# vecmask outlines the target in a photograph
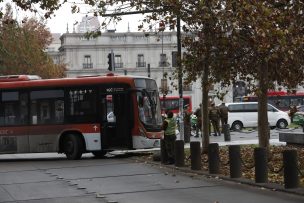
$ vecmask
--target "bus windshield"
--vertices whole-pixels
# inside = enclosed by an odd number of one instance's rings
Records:
[[[162,124],[162,120],[160,108],[159,94],[157,88],[156,82],[154,80],[148,79],[135,79],[135,83],[136,87],[140,90],[137,94],[137,99],[139,111],[139,117],[142,122],[143,123],[148,127],[155,127],[159,128]]]

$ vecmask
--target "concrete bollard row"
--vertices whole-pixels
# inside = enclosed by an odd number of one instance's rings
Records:
[[[298,160],[297,151],[288,149],[283,151],[283,158],[284,180],[284,186],[288,189],[295,188],[299,187],[299,175]],[[255,179],[255,183],[268,183],[268,152],[267,148],[259,147],[254,148],[254,157]],[[242,175],[242,163],[239,145],[230,145],[229,148],[229,156],[230,178],[240,178]],[[220,171],[220,164],[219,145],[216,143],[211,143],[208,147],[208,165],[210,174],[218,174]],[[195,142],[190,142],[190,150],[191,166],[191,170],[201,170],[202,166],[201,155],[201,149],[200,142],[199,141]],[[184,160],[185,156],[184,151],[184,140],[175,140],[175,166],[180,167],[184,166]],[[165,163],[167,161],[166,154],[163,147],[161,147],[161,163]],[[161,142],[161,146],[164,144],[165,143]]]

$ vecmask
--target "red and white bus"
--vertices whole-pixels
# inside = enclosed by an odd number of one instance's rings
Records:
[[[96,76],[73,78],[51,79],[44,80],[34,77],[21,76],[1,77],[0,84],[0,153],[32,153],[53,152],[64,153],[68,159],[80,159],[83,153],[91,152],[98,157],[104,156],[106,152],[117,149],[138,149],[159,147],[159,139],[163,136],[161,110],[158,89],[155,81],[146,77],[121,76],[110,74],[104,76]],[[140,109],[144,112],[140,115]]]
[[[174,114],[178,114],[179,112],[179,101],[180,97],[178,96],[168,96],[164,97],[160,96],[161,106],[161,110],[163,114],[167,111],[172,111]],[[191,96],[183,96],[183,106],[188,108],[187,109],[190,113],[192,110],[192,103]]]
[[[268,99],[268,103],[269,103],[273,105],[279,109],[283,111],[288,111],[290,106],[291,105],[298,106],[300,105],[304,105],[304,92],[299,92],[291,93],[284,91],[268,91],[267,95]],[[245,96],[240,99],[244,102],[249,102],[256,101],[258,100],[257,96]]]

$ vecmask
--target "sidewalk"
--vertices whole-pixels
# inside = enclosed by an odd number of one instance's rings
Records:
[[[230,133],[230,141],[225,141],[224,134],[220,136],[209,136],[210,142],[211,143],[218,143],[220,147],[221,146],[232,145],[245,145],[258,144],[258,132],[255,130],[251,130],[249,131],[233,132],[232,130]],[[286,145],[286,143],[284,142],[280,142],[279,139],[279,134],[281,131],[285,132],[292,131],[299,131],[299,129],[283,129],[285,130],[271,130],[270,136],[270,140],[269,140],[271,145]],[[202,138],[201,136],[197,137],[194,137],[194,132],[192,132],[192,136],[190,138],[190,142],[197,141],[202,142]],[[186,148],[190,147],[190,143],[185,143],[185,148]],[[178,141],[180,139],[179,134],[177,137]]]

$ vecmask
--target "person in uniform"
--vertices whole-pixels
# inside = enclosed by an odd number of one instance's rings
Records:
[[[214,131],[214,136],[218,136],[217,135],[221,136],[221,133],[219,129],[220,112],[218,107],[216,107],[214,103],[211,103],[211,106],[209,112],[209,118],[213,127]]]
[[[219,106],[220,116],[222,131],[223,133],[223,126],[228,123],[228,113],[229,109],[228,108],[223,101],[222,104]]]
[[[164,121],[163,123],[164,137],[165,148],[167,153],[168,160],[167,164],[174,164],[175,162],[175,158],[174,160],[175,153],[174,146],[176,138],[176,121],[174,117],[173,118],[173,114],[170,110],[168,113],[167,111],[167,117]]]

